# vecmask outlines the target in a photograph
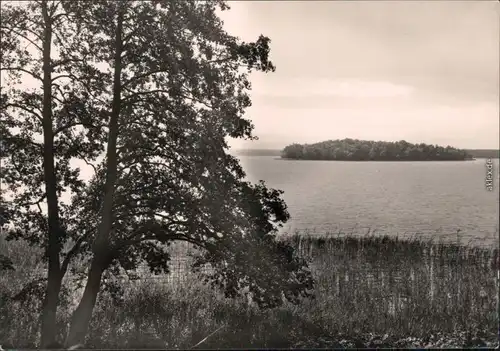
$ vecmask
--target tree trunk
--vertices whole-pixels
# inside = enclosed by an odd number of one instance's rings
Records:
[[[95,305],[98,293],[100,289],[101,279],[103,273],[107,265],[98,257],[94,257],[89,272],[88,278],[82,298],[78,306],[73,315],[70,329],[65,343],[66,347],[71,347],[71,346],[83,343],[88,330],[88,327],[92,316],[92,312]]]
[[[56,332],[56,318],[59,301],[59,295],[62,283],[62,279],[59,274],[49,273],[43,306],[41,320],[41,347],[44,348],[55,342]]]
[[[84,342],[100,286],[101,276],[110,263],[110,253],[109,234],[112,229],[114,192],[117,176],[117,166],[118,162],[117,157],[118,119],[120,114],[121,100],[121,87],[122,55],[123,45],[122,41],[123,15],[124,11],[122,2],[116,2],[117,16],[117,23],[115,31],[115,43],[113,93],[112,109],[109,124],[109,133],[106,157],[106,176],[105,191],[100,224],[97,236],[94,241],[92,249],[94,254],[92,261],[88,279],[84,294],[74,314],[66,343],[67,347]]]
[[[56,316],[62,279],[60,268],[60,258],[59,260],[61,230],[59,220],[57,189],[57,182],[55,173],[54,156],[54,139],[52,127],[52,92],[51,88],[52,82],[51,52],[52,34],[52,20],[49,15],[46,1],[42,1],[41,5],[44,23],[43,44],[43,120],[44,153],[43,157],[44,161],[44,174],[46,190],[48,222],[48,243],[46,251],[46,255],[48,259],[48,276],[41,321],[41,346],[44,347],[55,341],[56,325]]]

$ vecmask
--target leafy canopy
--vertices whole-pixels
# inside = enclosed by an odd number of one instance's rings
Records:
[[[409,161],[432,160],[464,160],[472,158],[467,151],[448,146],[444,147],[436,145],[428,145],[423,143],[417,144],[412,144],[403,140],[395,142],[371,141],[352,139],[345,139],[341,140],[332,140],[311,144],[302,145],[297,143],[286,146],[281,152],[282,158],[298,159],[333,160],[355,160],[359,161],[368,160],[404,160]]]
[[[261,36],[253,43],[246,43],[225,32],[215,10],[230,8],[222,1],[93,1],[51,2],[52,16],[72,21],[53,22],[58,59],[52,59],[54,76],[52,110],[58,196],[62,197],[64,190],[70,189],[72,195],[70,203],[60,203],[60,219],[63,230],[60,240],[63,265],[78,258],[84,261],[90,259],[100,220],[109,160],[101,159],[114,127],[110,123],[111,105],[118,102],[116,157],[117,165],[107,259],[109,272],[130,271],[145,261],[154,273],[168,272],[168,245],[175,241],[188,241],[200,249],[194,270],[208,263],[214,271],[206,278],[223,289],[228,297],[248,293],[262,307],[276,306],[287,300],[297,302],[302,296],[310,296],[313,282],[307,263],[295,255],[292,247],[276,240],[277,229],[290,218],[280,191],[267,188],[264,182],[253,184],[245,181],[245,174],[236,158],[228,154],[227,137],[254,139],[252,122],[244,117],[245,109],[251,105],[248,74],[252,71],[272,72],[275,68],[269,59],[269,38]],[[9,83],[2,87],[1,113],[2,117],[2,163],[5,167],[3,178],[11,194],[10,208],[16,208],[15,229],[9,237],[26,239],[34,245],[46,246],[46,214],[40,209],[45,200],[43,181],[43,147],[38,138],[41,132],[42,92],[40,88],[29,90],[18,85],[19,66],[36,80],[41,74],[41,57],[22,49],[24,40],[12,35],[2,45],[2,65],[11,67]],[[2,15],[2,20],[27,15],[26,26],[18,29],[29,38],[32,28],[27,26],[38,18],[14,8]],[[94,173],[88,182],[72,164],[73,159],[93,165]]]

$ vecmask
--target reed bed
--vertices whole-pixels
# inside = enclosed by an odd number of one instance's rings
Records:
[[[386,236],[380,237],[372,236],[362,237],[308,236],[294,235],[285,239],[291,242],[300,254],[309,258],[316,279],[318,300],[309,307],[310,315],[329,329],[352,330],[368,330],[379,333],[422,336],[431,331],[451,332],[481,328],[494,332],[498,326],[498,248],[490,248],[466,246],[450,243],[437,244],[431,241],[402,239]]]
[[[178,281],[159,276],[145,275],[139,281],[120,281],[125,293],[119,301],[104,291],[99,296],[86,345],[91,348],[190,348],[201,342],[196,348],[218,348],[405,347],[449,347],[496,346],[498,327],[498,248],[463,246],[456,244],[373,236],[317,236],[296,234],[280,238],[295,246],[297,254],[307,257],[316,280],[316,299],[306,300],[298,306],[287,305],[273,310],[261,311],[243,299],[226,299],[219,292],[204,285],[199,276],[183,270],[184,278]],[[35,296],[25,302],[16,302],[5,299],[0,305],[0,346],[12,348],[35,348],[37,341],[37,320],[40,304]],[[7,297],[28,279],[27,272],[40,269],[40,260],[24,261],[30,249],[17,244],[9,249],[24,254],[12,256],[26,265],[22,271],[6,272],[0,279],[0,296]],[[59,336],[65,335],[72,308],[68,298],[64,298],[58,318]],[[182,255],[184,249],[176,247],[177,254]]]

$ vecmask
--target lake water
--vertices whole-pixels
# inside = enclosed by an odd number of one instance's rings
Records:
[[[486,171],[486,158],[473,161],[423,162],[359,162],[282,160],[275,156],[238,156],[250,180],[254,182],[262,179],[270,186],[282,190],[292,218],[282,228],[282,233],[293,233],[299,231],[319,234],[345,232],[357,234],[367,233],[368,229],[375,230],[375,234],[386,234],[404,236],[420,235],[432,237],[437,240],[452,241],[458,240],[473,245],[495,245],[498,241],[499,203],[498,160],[493,160],[494,178],[494,190],[489,192],[485,187]]]

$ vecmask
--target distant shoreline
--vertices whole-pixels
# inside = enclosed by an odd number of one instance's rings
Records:
[[[347,159],[343,160],[327,159],[302,159],[292,158],[276,157],[275,160],[292,161],[321,161],[344,162],[459,162],[476,161],[476,158],[472,159],[454,160],[440,160],[436,159],[422,160],[380,160],[363,160]]]
[[[233,155],[238,156],[274,156],[281,159],[281,149],[238,149],[236,150],[231,150]],[[475,159],[489,159],[487,158],[495,159],[499,159],[500,150],[490,149],[463,149]]]

